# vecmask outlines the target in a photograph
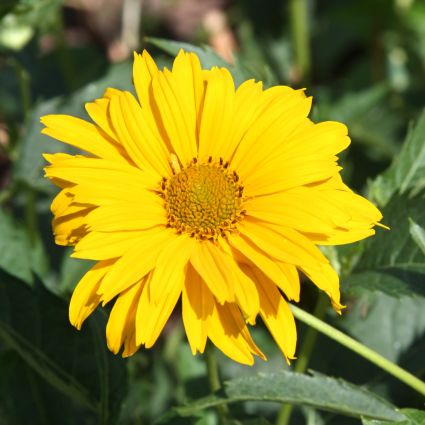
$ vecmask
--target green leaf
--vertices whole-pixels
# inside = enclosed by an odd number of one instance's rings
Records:
[[[25,228],[22,224],[18,223],[5,211],[0,208],[0,268],[29,284],[33,283],[33,273],[37,274],[41,277],[46,273],[47,261],[42,244],[39,238],[35,237],[34,241],[30,240]]]
[[[23,182],[30,187],[51,194],[56,193],[57,189],[48,180],[43,178],[43,167],[47,164],[41,154],[58,152],[75,153],[75,149],[40,133],[42,126],[40,122],[40,117],[47,114],[67,114],[80,117],[88,118],[84,108],[84,104],[101,96],[108,86],[120,89],[131,90],[131,63],[123,63],[112,66],[106,76],[90,84],[75,92],[70,97],[58,97],[38,104],[31,113],[26,130],[20,142],[20,153],[13,166],[13,178],[19,182]]]
[[[415,239],[417,234],[413,237],[411,231],[411,220],[419,226],[425,226],[424,193],[419,193],[414,196],[402,195],[395,195],[383,210],[384,222],[390,226],[390,231],[378,230],[377,234],[366,242],[364,251],[352,273],[345,281],[350,291],[359,288],[369,290],[378,290],[392,296],[399,297],[405,295],[409,296],[418,295],[425,296],[425,255]]]
[[[367,346],[373,349],[395,363],[416,340],[422,336],[425,330],[425,300],[421,297],[405,297],[395,298],[382,293],[376,293],[366,292],[356,299],[350,307],[349,314],[345,314],[338,320],[338,324],[352,336]]]
[[[409,217],[409,231],[412,238],[416,243],[424,255],[425,255],[425,229],[421,226],[416,223],[411,219]]]
[[[400,152],[391,165],[384,173],[379,176],[370,184],[369,191],[370,196],[381,206],[385,205],[396,192],[403,193],[413,188],[417,191],[424,187],[425,183],[425,109],[414,127],[410,129]]]
[[[30,394],[36,404],[44,403],[49,411],[48,400],[36,400],[46,392],[66,396],[61,398],[64,411],[70,402],[79,413],[83,412],[91,418],[96,417],[99,424],[114,424],[119,413],[121,402],[126,391],[126,375],[124,362],[108,352],[103,336],[105,321],[100,314],[95,314],[88,321],[83,332],[77,332],[68,322],[68,306],[64,301],[54,296],[40,285],[32,289],[4,273],[0,273],[0,342],[22,360],[15,367],[14,374],[26,373],[36,377],[36,386],[43,386],[43,391],[37,390]],[[7,414],[19,416],[21,412],[13,411],[14,402],[10,398],[17,395],[8,392],[7,387],[1,397],[13,409]],[[47,424],[41,417],[30,422],[34,424]],[[25,377],[20,377],[21,382],[25,382]]]
[[[390,420],[400,420],[404,418],[394,407],[376,395],[364,389],[351,384],[342,380],[320,375],[307,376],[309,375],[283,371],[279,373],[259,374],[251,376],[238,378],[225,382],[223,391],[193,402],[187,406],[175,408],[179,415],[192,415],[196,411],[223,404],[252,400],[286,403],[309,406],[350,416]]]
[[[388,421],[373,420],[363,419],[362,422],[363,425],[391,425],[395,424],[400,425],[425,425],[425,411],[418,410],[414,409],[401,409],[401,412],[408,418],[400,422]]]

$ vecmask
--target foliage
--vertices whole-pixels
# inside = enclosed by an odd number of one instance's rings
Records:
[[[69,258],[69,251],[54,245],[51,234],[49,206],[56,190],[43,179],[43,152],[72,151],[40,134],[39,116],[49,113],[62,113],[85,117],[84,103],[99,97],[108,86],[130,90],[131,61],[111,65],[93,38],[89,38],[76,47],[67,40],[67,26],[74,14],[61,0],[7,0],[0,3],[0,377],[0,424],[136,424],[146,423],[214,425],[224,418],[230,424],[315,424],[414,425],[425,424],[423,396],[336,343],[315,336],[306,326],[299,324],[298,358],[288,370],[260,323],[253,334],[267,353],[268,363],[258,362],[250,369],[219,356],[218,361],[224,380],[223,389],[211,392],[203,356],[192,356],[185,340],[178,315],[172,318],[159,344],[125,360],[108,352],[104,338],[105,314],[98,310],[79,333],[68,324],[68,302],[72,289],[91,264]],[[194,34],[189,43],[164,39],[169,31],[148,16],[144,18],[150,32],[144,44],[163,65],[169,66],[171,56],[181,48],[196,51],[205,67],[228,66],[237,84],[249,78],[263,81],[265,86],[281,83],[304,88],[315,97],[313,120],[337,120],[347,123],[353,146],[341,157],[344,177],[358,192],[365,193],[383,210],[384,222],[391,230],[378,229],[376,236],[360,243],[329,249],[327,253],[341,273],[342,297],[348,308],[337,318],[326,305],[319,317],[423,380],[424,371],[425,333],[425,114],[423,110],[425,57],[424,6],[421,1],[369,2],[365,0],[309,2],[304,22],[312,40],[306,48],[311,60],[311,69],[299,67],[292,10],[275,0],[261,9],[254,0],[231,2],[227,14],[240,47],[231,65],[208,46],[206,33]],[[305,283],[302,309],[312,310],[317,296]],[[52,40],[53,50],[42,50]],[[317,371],[307,373],[307,364]]]

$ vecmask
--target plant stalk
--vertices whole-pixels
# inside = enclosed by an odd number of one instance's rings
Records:
[[[221,384],[216,356],[215,355],[215,348],[211,343],[207,343],[204,356],[206,361],[207,373],[209,384],[211,392],[215,392],[221,389]],[[226,425],[228,422],[228,417],[229,411],[227,405],[217,405],[216,409],[219,419],[220,425]]]
[[[294,372],[303,373],[306,371],[317,339],[318,333],[317,329],[310,326],[307,330],[303,343],[300,350],[298,358],[295,363]],[[286,403],[281,408],[277,416],[276,425],[289,425],[294,405]],[[328,305],[328,300],[326,296],[320,293],[319,293],[316,305],[314,310],[313,315],[321,319],[325,316]]]
[[[299,308],[294,305],[290,305],[291,310],[296,318],[306,324],[351,350],[374,364],[421,394],[425,396],[425,383],[410,373],[384,357],[375,351],[347,335],[313,315]]]
[[[310,78],[311,68],[310,28],[308,12],[308,0],[290,0],[290,17],[292,33],[292,37],[296,61],[297,75],[296,77],[299,81],[308,82]]]

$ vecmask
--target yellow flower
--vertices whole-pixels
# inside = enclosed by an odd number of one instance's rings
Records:
[[[130,356],[142,346],[153,346],[180,298],[184,327],[193,354],[204,351],[208,338],[231,359],[246,364],[253,364],[253,355],[266,358],[251,338],[248,328],[260,316],[287,360],[294,358],[297,328],[286,300],[299,301],[300,291],[299,270],[329,296],[335,309],[341,310],[338,276],[317,246],[350,243],[374,234],[373,227],[382,217],[379,211],[365,199],[354,193],[342,182],[336,155],[350,144],[346,126],[336,122],[313,123],[308,117],[312,101],[302,91],[280,85],[263,91],[261,82],[248,80],[235,89],[231,74],[224,68],[202,69],[197,55],[180,51],[171,69],[160,70],[146,51],[134,58],[133,78],[138,100],[128,91],[107,89],[103,97],[85,106],[94,123],[66,115],[49,115],[42,118],[44,134],[86,151],[86,155],[47,154],[46,176],[62,189],[51,204],[56,244],[76,246],[72,257],[99,261],[77,284],[70,303],[70,321],[78,329],[97,306],[115,300],[106,329],[108,348],[117,354],[124,345],[123,356]]]

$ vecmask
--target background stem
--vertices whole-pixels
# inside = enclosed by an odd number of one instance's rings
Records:
[[[361,356],[368,360],[398,379],[421,394],[425,396],[425,383],[397,365],[376,352],[330,325],[317,318],[313,315],[293,305],[289,305],[294,315],[297,319],[314,328],[321,333],[336,341]]]
[[[305,372],[308,366],[312,352],[313,352],[315,344],[317,340],[318,330],[310,326],[308,328],[300,350],[298,358],[294,363],[294,372],[303,373]],[[325,316],[327,310],[328,302],[328,298],[319,292],[316,305],[313,314],[315,317],[322,318]],[[279,413],[276,421],[276,425],[286,425],[289,423],[293,409],[293,404],[284,404]]]
[[[215,355],[215,348],[211,343],[207,343],[207,344],[204,356],[206,362],[208,379],[211,392],[216,392],[221,388],[221,384],[216,356]],[[216,410],[219,417],[219,421],[221,425],[224,425],[228,423],[228,417],[229,411],[227,405],[222,405],[216,406]]]
[[[296,62],[296,74],[295,79],[299,81],[308,82],[310,78],[311,66],[310,32],[310,26],[308,14],[308,4],[307,0],[290,0],[290,18],[292,33],[292,39]]]

